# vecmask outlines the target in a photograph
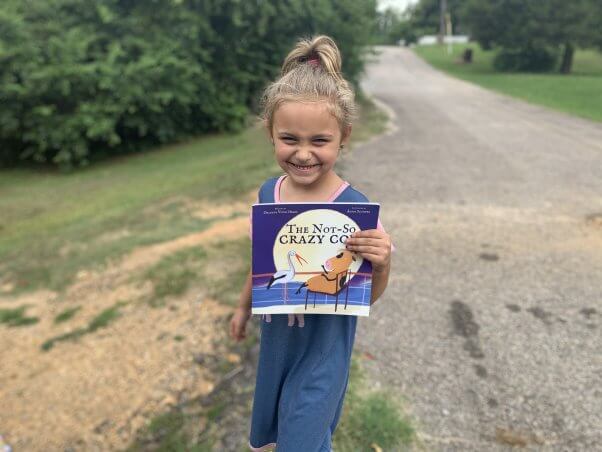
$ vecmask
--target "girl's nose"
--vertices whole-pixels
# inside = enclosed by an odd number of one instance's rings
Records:
[[[297,150],[296,155],[297,159],[302,162],[306,162],[310,161],[312,157],[311,153],[308,148],[304,147],[301,147]]]

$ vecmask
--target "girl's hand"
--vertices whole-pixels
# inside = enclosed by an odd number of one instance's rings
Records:
[[[373,270],[377,272],[381,272],[387,269],[390,265],[391,251],[391,243],[390,236],[384,231],[377,229],[369,229],[371,230],[356,231],[345,242],[346,248],[359,254],[364,258],[372,262]]]
[[[237,307],[230,321],[230,337],[238,342],[246,338],[246,325],[251,315],[251,309],[241,307]]]

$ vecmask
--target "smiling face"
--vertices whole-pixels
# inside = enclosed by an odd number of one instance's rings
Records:
[[[349,133],[343,138],[336,118],[329,111],[325,101],[313,102],[291,102],[284,102],[276,111],[274,115],[271,137],[274,143],[276,159],[279,165],[296,184],[305,185],[311,185],[323,176],[332,171],[339,153],[339,147],[347,141]]]

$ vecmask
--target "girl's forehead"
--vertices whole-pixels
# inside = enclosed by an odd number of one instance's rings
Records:
[[[339,128],[338,120],[332,114],[327,103],[323,101],[315,102],[296,102],[285,102],[278,108],[274,114],[273,123],[274,131],[276,132],[319,133],[323,133],[336,134]]]

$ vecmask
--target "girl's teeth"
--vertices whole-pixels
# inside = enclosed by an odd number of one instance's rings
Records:
[[[307,169],[311,168],[315,166],[316,166],[318,165],[313,165],[303,166],[294,164],[292,164],[296,167],[300,169]]]

